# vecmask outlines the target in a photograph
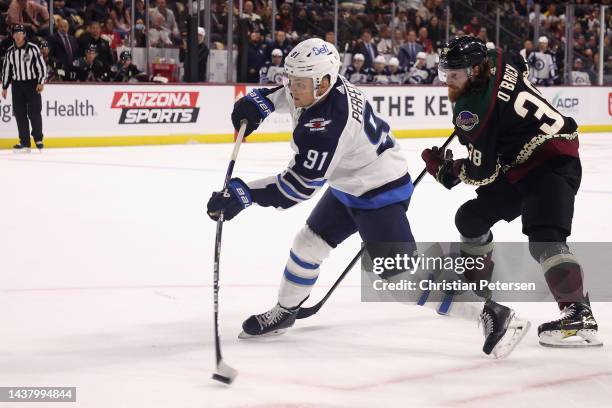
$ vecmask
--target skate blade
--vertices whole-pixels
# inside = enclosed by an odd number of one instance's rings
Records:
[[[600,341],[597,336],[597,331],[593,330],[579,330],[576,334],[568,337],[562,331],[550,331],[541,333],[539,337],[539,344],[545,347],[558,348],[576,348],[599,347],[603,346],[603,342]]]
[[[502,359],[507,357],[521,341],[525,336],[532,324],[528,320],[524,320],[519,318],[513,317],[508,327],[506,332],[492,351],[492,353],[496,359]]]
[[[240,339],[250,339],[257,338],[272,337],[281,335],[286,332],[286,329],[279,329],[264,334],[258,335],[251,335],[243,331],[238,335],[239,340]]]
[[[31,149],[29,148],[25,148],[21,149],[13,149],[13,153],[18,154],[27,154],[31,153]]]

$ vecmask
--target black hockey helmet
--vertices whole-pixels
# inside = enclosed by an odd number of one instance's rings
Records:
[[[477,38],[469,36],[462,36],[456,37],[443,46],[440,56],[439,67],[445,70],[450,70],[468,68],[481,63],[487,58],[487,49],[484,42]]]
[[[127,50],[125,50],[121,52],[120,56],[120,60],[123,62],[125,62],[127,60],[131,60],[132,58],[131,52]]]

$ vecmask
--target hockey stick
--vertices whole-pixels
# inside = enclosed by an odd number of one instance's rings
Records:
[[[358,253],[355,256],[326,294],[318,303],[310,307],[304,308],[300,308],[297,315],[297,319],[302,319],[307,318],[317,313],[329,298],[337,287],[357,262],[363,254],[365,250],[365,246],[362,246]],[[427,171],[424,168],[413,183],[415,187],[417,186],[425,175]],[[449,145],[454,138],[455,133],[450,135],[441,148],[444,149]]]
[[[214,291],[214,325],[215,339],[216,361],[216,371],[211,378],[226,384],[231,384],[238,374],[237,370],[226,364],[222,359],[218,320],[219,314],[219,266],[221,246],[222,229],[224,218],[224,214],[222,211],[217,221],[215,243],[214,266],[214,281],[213,285]],[[234,146],[228,166],[222,191],[225,195],[231,177],[240,147],[246,131],[247,121],[242,119],[241,124]]]

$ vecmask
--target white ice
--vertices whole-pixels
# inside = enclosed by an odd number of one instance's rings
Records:
[[[609,407],[612,396],[612,304],[594,304],[604,348],[592,349],[552,350],[538,346],[536,328],[541,322],[559,317],[555,304],[513,304],[518,313],[532,320],[534,328],[508,359],[499,362],[481,353],[482,333],[470,323],[436,315],[429,309],[390,303],[360,303],[359,271],[352,272],[319,314],[299,322],[283,336],[252,341],[237,340],[242,321],[251,314],[268,310],[276,301],[277,289],[291,242],[319,197],[285,212],[253,206],[225,225],[221,261],[221,335],[225,360],[240,373],[230,388],[210,379],[214,367],[212,293],[214,225],[202,210],[212,190],[221,187],[231,149],[231,144],[87,149],[48,149],[41,154],[17,155],[6,150],[0,154],[0,386],[77,386],[77,403],[56,406],[101,407],[229,407],[233,408],[382,407],[510,407],[549,406]],[[582,134],[583,182],[576,203],[572,241],[611,241],[612,134]],[[453,214],[458,206],[475,193],[463,185],[449,192],[427,177],[416,189],[408,214],[417,241],[457,240]],[[248,180],[277,173],[290,160],[290,149],[287,143],[246,144],[241,149],[234,175]],[[317,302],[358,249],[359,240],[354,236],[332,253],[310,298]],[[421,148],[441,143],[441,139],[401,140],[414,177],[422,170]],[[494,227],[496,240],[523,241],[519,221]]]

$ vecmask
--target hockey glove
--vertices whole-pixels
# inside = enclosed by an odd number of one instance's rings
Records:
[[[240,123],[243,119],[247,120],[247,124],[245,136],[249,135],[258,128],[262,121],[274,111],[274,107],[270,100],[264,96],[259,89],[254,89],[245,96],[237,101],[234,106],[231,116],[232,123],[237,132],[240,127]]]
[[[213,192],[212,195],[207,204],[207,213],[209,217],[215,221],[217,221],[222,213],[224,214],[224,220],[230,220],[236,216],[241,211],[252,204],[252,199],[250,189],[243,181],[238,178],[231,179],[227,189],[223,191]]]
[[[432,147],[434,148],[422,150],[422,158],[426,164],[426,170],[440,183],[448,189],[450,189],[458,184],[461,180],[456,176],[456,171],[461,163],[460,161],[453,161],[452,150],[446,150],[446,154],[439,147]]]

